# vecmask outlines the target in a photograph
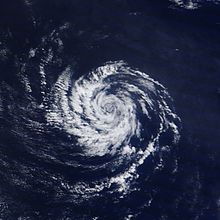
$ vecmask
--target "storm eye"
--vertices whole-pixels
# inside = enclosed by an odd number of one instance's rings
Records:
[[[106,114],[114,113],[117,108],[115,104],[116,103],[106,103],[103,107],[104,112],[108,113]]]

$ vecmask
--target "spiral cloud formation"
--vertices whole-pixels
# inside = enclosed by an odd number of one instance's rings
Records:
[[[175,144],[179,138],[178,124],[179,119],[172,109],[171,104],[171,99],[166,90],[162,85],[145,74],[137,70],[131,68],[121,60],[116,62],[109,62],[77,80],[73,80],[73,75],[70,68],[67,68],[59,77],[48,97],[49,106],[47,112],[46,117],[48,125],[59,129],[72,138],[73,142],[71,149],[78,157],[74,159],[77,165],[93,172],[96,170],[108,172],[93,179],[95,185],[91,187],[91,182],[81,181],[75,184],[72,190],[81,194],[98,192],[104,189],[108,189],[116,185],[115,190],[126,193],[129,189],[131,182],[139,177],[138,169],[145,161],[149,156],[158,152],[164,147],[170,147],[161,145],[161,137],[172,136],[171,144]]]

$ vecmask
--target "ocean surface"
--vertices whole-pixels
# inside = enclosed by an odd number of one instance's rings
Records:
[[[201,220],[220,220],[220,22],[220,0],[153,0],[118,0],[112,1],[90,0],[15,0],[11,1],[1,0],[0,5],[0,220],[27,220],[31,219],[54,220]]]

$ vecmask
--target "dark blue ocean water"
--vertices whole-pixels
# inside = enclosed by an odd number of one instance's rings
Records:
[[[97,0],[86,1],[72,0],[15,0],[11,1],[1,0],[0,5],[0,219],[97,219],[184,220],[220,220],[220,52],[220,5],[213,1],[196,1],[199,7],[192,10],[179,6],[172,1],[164,0],[145,1],[141,0],[134,1],[128,0],[103,1]],[[181,120],[179,124],[180,140],[165,156],[152,155],[138,170],[140,177],[134,185],[139,190],[134,190],[122,198],[120,193],[111,188],[109,192],[103,192],[93,197],[78,198],[75,191],[63,185],[68,183],[73,185],[79,181],[90,180],[92,185],[94,179],[112,175],[109,170],[101,169],[100,164],[113,159],[109,156],[89,160],[75,153],[81,150],[75,139],[67,135],[65,131],[51,125],[45,129],[47,122],[45,115],[49,107],[47,96],[63,71],[69,66],[73,70],[72,79],[76,80],[93,69],[102,66],[104,62],[124,60],[131,66],[150,75],[153,79],[161,83],[168,91],[173,100],[173,108]],[[160,140],[170,146],[170,134],[167,132]],[[163,157],[163,169],[154,169]],[[99,168],[91,173],[88,164]],[[45,74],[39,74],[40,66],[44,66]],[[72,165],[71,161],[79,161],[82,166]],[[120,167],[111,172],[117,172],[125,167]],[[71,145],[76,145],[76,151],[71,149]],[[138,144],[139,140],[133,139],[134,144]],[[147,138],[153,132],[148,130]],[[157,129],[156,125],[152,125],[152,130]],[[123,166],[130,166],[129,161]]]

